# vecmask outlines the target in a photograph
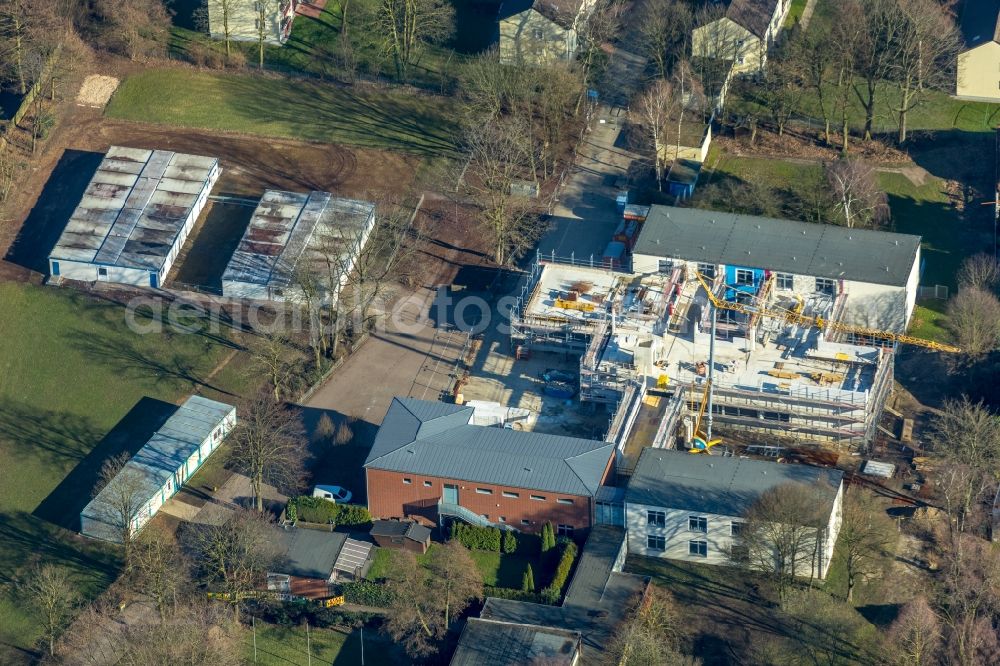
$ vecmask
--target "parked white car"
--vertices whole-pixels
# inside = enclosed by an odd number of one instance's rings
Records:
[[[350,491],[342,487],[334,485],[318,485],[314,487],[312,495],[315,497],[319,497],[335,503],[339,503],[344,504],[349,503],[353,495]]]

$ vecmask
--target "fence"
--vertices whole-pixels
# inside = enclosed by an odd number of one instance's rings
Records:
[[[946,285],[942,285],[924,286],[922,285],[918,287],[918,299],[928,299],[947,300],[949,297],[949,287]]]

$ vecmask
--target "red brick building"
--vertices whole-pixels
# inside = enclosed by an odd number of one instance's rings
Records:
[[[395,397],[387,413],[365,464],[369,509],[374,518],[411,518],[432,526],[448,516],[472,523],[505,526],[528,532],[536,532],[549,520],[561,535],[582,536],[594,524],[595,494],[613,472],[614,446],[606,442],[472,425],[472,407]]]

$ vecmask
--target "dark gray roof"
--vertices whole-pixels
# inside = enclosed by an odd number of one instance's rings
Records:
[[[698,209],[654,205],[642,227],[633,253],[710,263],[750,267],[810,276],[898,286],[905,286],[917,256],[921,238],[917,236]]]
[[[732,0],[725,15],[739,25],[744,27],[759,38],[763,38],[778,5],[778,0]]]
[[[596,606],[600,603],[609,580],[620,555],[623,551],[625,544],[625,528],[607,525],[597,525],[591,530],[565,597],[565,604],[592,607]]]
[[[571,28],[576,17],[580,11],[583,0],[505,0],[501,5],[498,11],[498,20],[503,20],[528,10],[533,9],[556,24],[564,28]]]
[[[343,533],[297,528],[284,529],[277,526],[274,531],[276,539],[286,552],[286,560],[274,566],[274,572],[293,576],[326,580],[330,578],[342,549],[348,537]]]
[[[799,483],[818,488],[832,504],[840,487],[843,476],[842,470],[733,457],[693,455],[685,451],[645,448],[640,455],[626,493],[626,502],[695,512],[729,516],[742,516],[766,490],[789,483]]]
[[[960,21],[960,29],[966,49],[975,48],[990,41],[1000,42],[1000,0],[965,0]]]
[[[563,436],[470,425],[474,408],[395,397],[379,430],[365,464],[369,468],[501,485],[581,496],[591,496],[597,492],[615,448],[610,443]]]
[[[431,535],[431,529],[412,521],[388,520],[375,520],[369,534],[376,536],[404,537],[419,542],[425,542]]]
[[[456,650],[450,662],[451,666],[520,666],[538,664],[549,666],[571,666],[575,661],[581,639],[579,632],[546,627],[496,621],[470,617],[463,631]]]

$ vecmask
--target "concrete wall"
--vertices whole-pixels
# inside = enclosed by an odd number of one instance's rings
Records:
[[[1000,102],[1000,44],[990,41],[959,54],[957,68],[956,96],[966,97]]]
[[[507,525],[524,532],[538,532],[546,521],[551,521],[554,527],[561,524],[574,527],[574,536],[581,535],[592,526],[593,501],[591,497],[568,495],[522,488],[373,469],[367,469],[366,474],[369,510],[374,518],[412,518],[428,525],[436,524],[438,503],[442,496],[444,484],[458,485],[458,499],[460,505],[479,515],[485,515],[490,522],[499,523],[502,516]],[[492,494],[478,494],[477,488],[492,490]],[[502,492],[517,493],[518,497],[504,497]],[[531,495],[543,496],[545,500],[531,500]],[[572,504],[559,503],[558,499],[571,500]]]
[[[660,148],[660,152],[661,158],[665,160],[682,159],[688,159],[703,163],[706,159],[711,142],[712,136],[711,124],[708,124],[700,145],[690,146],[681,145],[678,151],[676,142],[672,143],[667,143]],[[676,131],[672,132],[668,130],[665,138],[669,140],[672,134],[676,138]]]
[[[263,3],[266,17],[266,43],[276,45],[283,44],[291,30],[291,23],[294,17],[294,7],[296,3],[291,0],[208,0],[210,34],[213,39],[225,39],[224,20],[228,13],[228,22],[231,40],[256,42],[258,38],[257,22],[259,18],[258,4]]]

